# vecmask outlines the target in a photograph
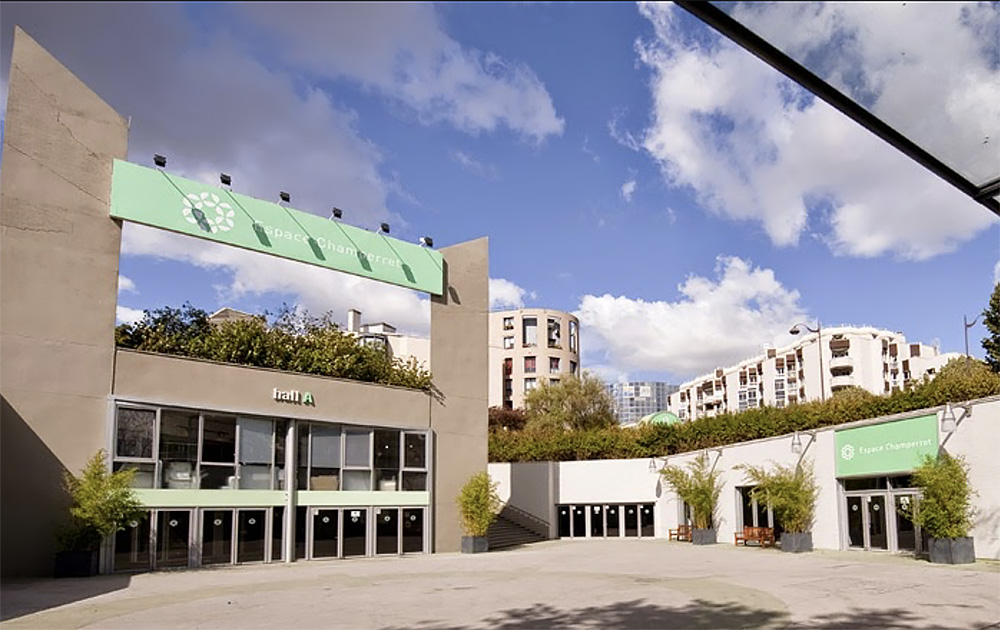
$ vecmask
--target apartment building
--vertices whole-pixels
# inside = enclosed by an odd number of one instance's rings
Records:
[[[645,416],[668,409],[668,398],[671,393],[678,391],[678,387],[664,382],[644,381],[632,381],[630,382],[617,382],[608,385],[608,389],[613,399],[615,412],[618,422],[623,425],[635,423]]]
[[[523,407],[524,395],[544,380],[555,383],[565,374],[579,374],[579,320],[571,314],[556,310],[531,308],[491,312],[489,319],[489,405],[512,409]]]
[[[871,327],[840,326],[821,329],[820,334],[812,333],[792,344],[781,348],[766,348],[763,353],[727,367],[722,367],[680,385],[679,390],[669,396],[668,408],[684,421],[765,406],[782,407],[793,403],[824,399],[844,388],[856,386],[875,394],[887,394],[931,375],[959,353],[940,353],[936,347],[921,343],[909,343],[902,333]]]

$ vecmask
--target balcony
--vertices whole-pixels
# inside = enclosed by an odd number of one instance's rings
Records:
[[[846,369],[853,370],[854,366],[854,359],[849,356],[839,356],[831,358],[830,362],[830,369]]]
[[[840,375],[836,375],[831,378],[831,390],[835,390],[855,385],[853,374],[842,374]]]

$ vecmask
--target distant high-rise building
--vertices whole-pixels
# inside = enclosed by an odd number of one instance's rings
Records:
[[[616,416],[620,424],[630,424],[636,422],[645,416],[668,409],[668,398],[671,393],[677,391],[678,387],[664,382],[644,381],[618,382],[608,385],[608,389],[614,401]]]
[[[821,344],[816,333],[809,334],[795,343],[781,348],[767,348],[764,353],[685,382],[669,398],[668,409],[684,421],[729,412],[738,412],[763,406],[784,407],[790,404],[828,398],[840,389],[855,386],[876,394],[887,394],[934,375],[948,360],[962,355],[955,353],[941,354],[936,347],[918,343],[908,343],[902,333],[872,327],[839,326],[821,329]]]
[[[489,405],[513,409],[523,407],[524,395],[543,381],[558,382],[563,375],[580,373],[579,320],[572,315],[562,311],[537,308],[521,309],[491,312],[489,320]]]

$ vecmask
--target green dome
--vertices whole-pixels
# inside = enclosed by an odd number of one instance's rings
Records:
[[[645,416],[639,420],[639,424],[672,424],[680,422],[680,419],[674,413],[667,411],[661,411]]]

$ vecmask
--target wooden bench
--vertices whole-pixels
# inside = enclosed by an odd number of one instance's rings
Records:
[[[691,541],[691,525],[680,525],[675,529],[669,529],[669,540],[686,541]]]
[[[760,546],[774,546],[775,542],[774,532],[773,528],[745,526],[742,532],[736,532],[734,535],[734,544],[739,545],[741,541],[745,546],[750,542],[755,542]]]

